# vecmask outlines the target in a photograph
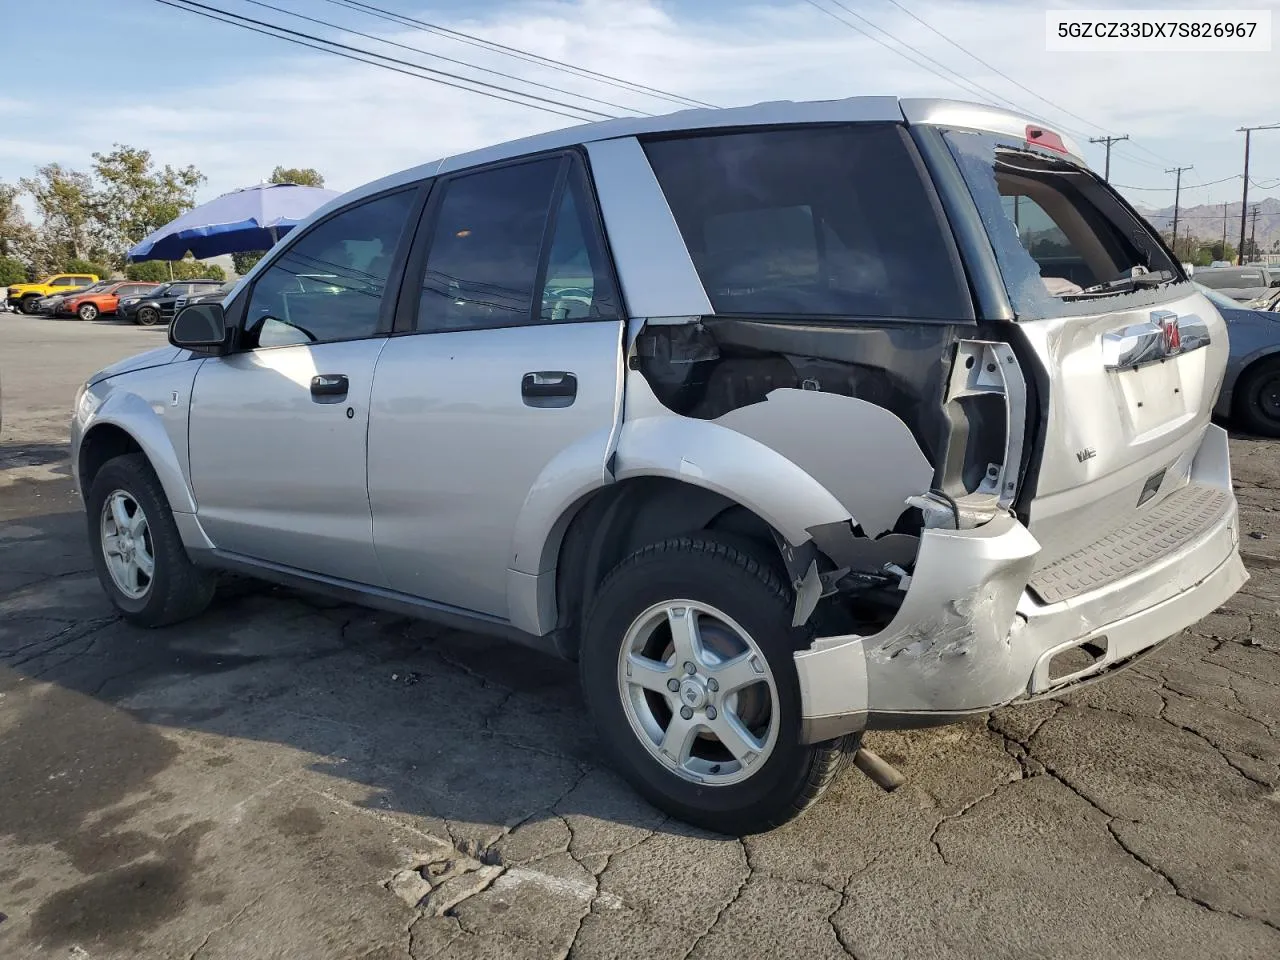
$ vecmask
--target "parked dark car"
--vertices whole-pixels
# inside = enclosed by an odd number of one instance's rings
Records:
[[[1247,264],[1242,266],[1198,269],[1194,275],[1195,281],[1236,301],[1243,302],[1267,295],[1271,289],[1280,288],[1280,269],[1264,264]]]
[[[67,298],[99,291],[114,285],[115,281],[103,280],[91,284],[65,290],[38,298],[32,302],[27,312],[34,315],[53,316],[61,305]]]
[[[121,300],[117,308],[118,315],[141,325],[154,325],[167,322],[173,318],[176,301],[208,292],[220,286],[223,281],[211,280],[196,280],[174,281],[164,285],[143,298]]]
[[[217,302],[223,300],[236,285],[236,281],[227,281],[211,289],[186,296],[177,298],[174,307],[175,313],[189,304],[205,302]]]

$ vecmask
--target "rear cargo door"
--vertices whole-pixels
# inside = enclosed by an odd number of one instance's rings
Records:
[[[1146,223],[1098,177],[1072,160],[998,134],[950,131],[944,135],[980,212],[1015,313],[1022,353],[1031,353],[1040,390],[1039,423],[1030,425],[1034,450],[1020,503],[1043,550],[1037,561],[1042,568],[1118,530],[1140,529],[1143,516],[1157,517],[1160,505],[1187,485],[1192,460],[1204,434],[1223,376],[1227,353],[1226,327],[1213,306],[1184,275]]]

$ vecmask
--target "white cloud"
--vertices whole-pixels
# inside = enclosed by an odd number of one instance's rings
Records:
[[[80,123],[59,129],[57,138],[0,140],[0,176],[11,179],[50,159],[87,168],[90,153],[121,141],[150,148],[160,162],[196,165],[210,177],[205,196],[260,180],[277,164],[319,167],[335,188],[346,188],[443,155],[568,124],[571,120],[281,44],[280,57],[244,79],[194,87],[150,87],[143,106],[103,92]],[[800,1],[745,6],[660,3],[656,0],[518,0],[448,25],[547,57],[726,106],[772,99],[819,99],[877,93],[992,99],[964,92]],[[1241,123],[1273,121],[1274,101],[1227,91],[1277,89],[1280,58],[1269,55],[1122,55],[1045,53],[1042,5],[972,1],[905,0],[905,5],[945,35],[1061,105],[1162,155],[1158,160],[1130,142],[1113,157],[1114,180],[1160,185],[1170,161],[1197,165],[1189,183],[1238,173]],[[845,4],[975,82],[1087,135],[1101,132],[1061,113],[978,64],[889,4]],[[677,106],[498,56],[416,30],[382,32],[383,21],[346,19],[342,22],[408,44],[654,113]],[[1260,177],[1280,177],[1280,139],[1271,147],[1259,139],[1255,167]],[[17,114],[31,105],[0,98],[0,117]],[[458,68],[418,56],[422,63],[449,71]],[[208,24],[233,43],[236,33]],[[405,51],[383,47],[387,55],[413,57]],[[512,81],[486,76],[486,81],[509,87]],[[1239,185],[1216,188],[1225,197]]]

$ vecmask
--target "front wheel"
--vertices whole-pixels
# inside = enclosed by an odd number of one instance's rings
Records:
[[[792,595],[765,563],[737,547],[711,539],[683,538],[650,545],[623,561],[603,582],[585,626],[579,661],[584,694],[600,734],[622,775],[649,801],[675,817],[721,834],[742,835],[769,829],[792,819],[813,804],[835,777],[852,745],[846,738],[810,745],[800,743],[801,703],[793,655],[801,636],[791,627]]]
[[[37,311],[37,297],[27,297],[21,301],[20,308],[22,313],[29,315],[34,315]]]
[[[81,321],[91,321],[97,318],[99,311],[95,304],[87,303],[81,305],[76,312]]]
[[[192,564],[182,543],[162,487],[144,454],[134,453],[113,458],[103,465],[93,480],[86,501],[88,532],[94,565],[100,581],[113,605],[131,622],[141,626],[156,627],[187,619],[203,611],[213,597],[216,575]]]
[[[160,315],[158,310],[152,307],[143,307],[138,309],[135,319],[138,324],[151,326],[160,322]]]
[[[1252,433],[1268,437],[1280,437],[1280,358],[1273,357],[1261,361],[1248,368],[1240,378],[1234,390],[1235,410],[1237,420]]]

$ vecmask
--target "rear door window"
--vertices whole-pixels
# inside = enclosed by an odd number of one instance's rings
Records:
[[[647,141],[645,150],[717,315],[970,320],[974,316],[956,251],[930,182],[903,128],[894,125],[864,124],[709,134]]]

